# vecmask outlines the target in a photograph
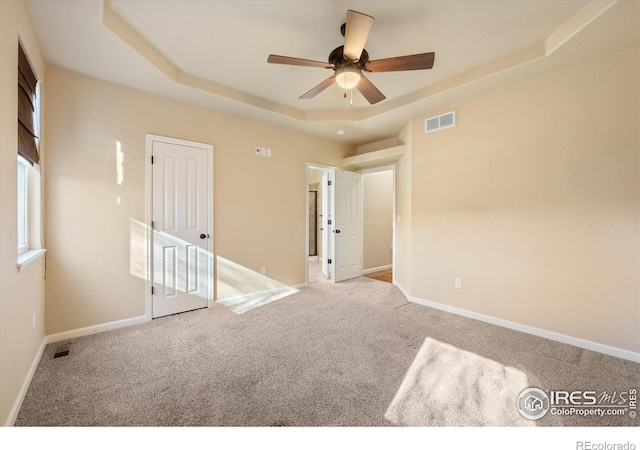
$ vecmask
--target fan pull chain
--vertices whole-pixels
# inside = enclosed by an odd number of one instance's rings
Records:
[[[349,89],[350,99],[350,105],[353,106],[353,89]],[[347,90],[346,87],[343,96],[346,100],[347,96]]]
[[[345,100],[347,98],[347,94],[346,81],[347,81],[346,76],[346,72],[343,72],[344,78],[344,84],[345,88],[344,95]]]

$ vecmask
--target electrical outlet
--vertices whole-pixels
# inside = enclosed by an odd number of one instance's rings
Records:
[[[266,151],[266,155],[267,157],[271,157],[272,152],[270,148],[267,148]]]
[[[262,266],[260,270],[261,270],[261,275],[266,275],[267,271],[267,270],[266,266]]]
[[[260,148],[260,155],[262,156],[266,156],[266,150],[268,149],[264,148]]]
[[[462,282],[460,278],[455,278],[455,288],[461,289],[462,287]]]

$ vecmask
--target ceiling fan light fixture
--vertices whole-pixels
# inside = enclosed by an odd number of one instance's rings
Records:
[[[357,86],[360,81],[362,75],[360,70],[355,67],[349,66],[338,69],[335,76],[336,82],[341,88],[346,89],[351,89]]]

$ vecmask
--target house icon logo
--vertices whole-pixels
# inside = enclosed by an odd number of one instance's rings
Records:
[[[529,395],[525,400],[525,408],[531,411],[538,411],[542,409],[543,407],[543,403],[541,399],[532,395]]]
[[[531,420],[537,420],[545,416],[549,409],[549,399],[546,393],[540,389],[536,388],[528,388],[521,392],[518,398],[517,405],[520,414],[524,417]]]

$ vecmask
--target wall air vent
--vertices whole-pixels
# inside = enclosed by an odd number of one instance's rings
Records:
[[[56,358],[63,357],[68,355],[70,351],[70,345],[68,344],[64,344],[66,345],[62,345],[55,347],[54,352],[54,358]]]
[[[455,127],[455,110],[447,113],[432,117],[425,120],[425,133],[429,133],[435,131],[446,128]]]

